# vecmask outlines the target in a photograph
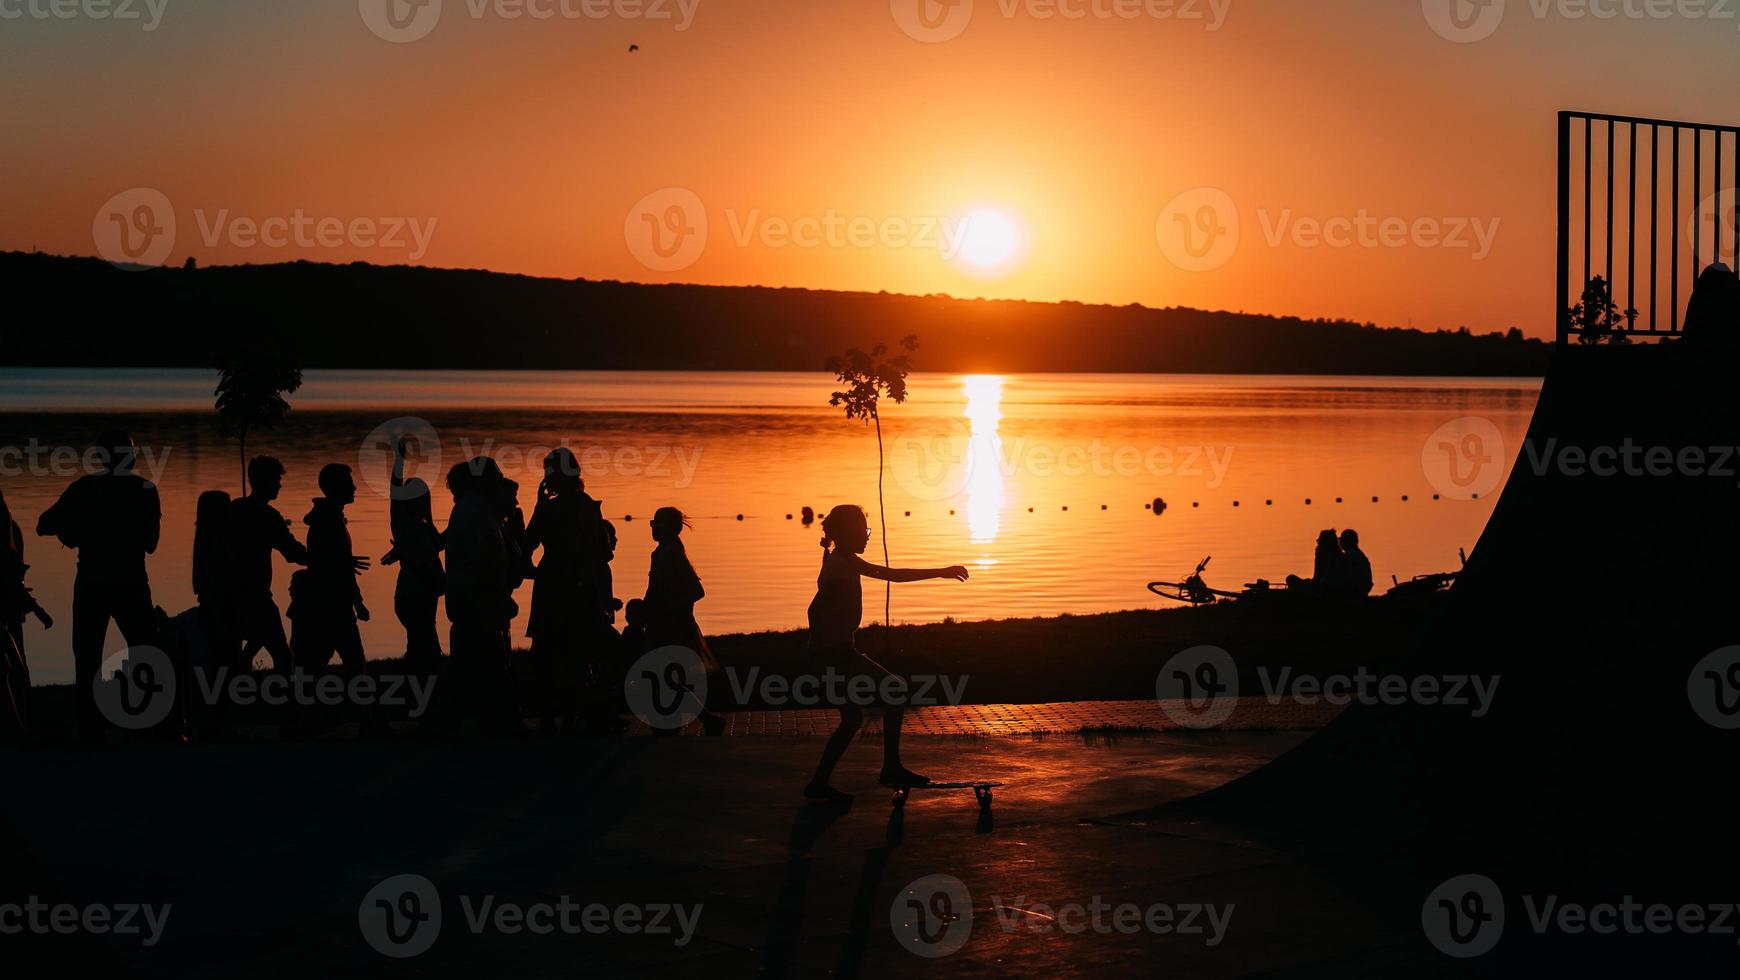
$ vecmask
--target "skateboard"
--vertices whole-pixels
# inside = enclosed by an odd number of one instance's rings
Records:
[[[978,782],[933,782],[917,786],[893,788],[892,806],[902,809],[912,791],[958,790],[972,789],[982,811],[992,807],[993,789],[1006,785],[1000,782],[976,781]]]

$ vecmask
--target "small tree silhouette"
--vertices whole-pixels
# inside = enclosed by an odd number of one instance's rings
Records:
[[[295,392],[302,384],[302,371],[275,350],[251,349],[225,355],[220,359],[218,384],[214,392],[218,429],[222,436],[238,436],[242,469],[242,494],[248,493],[246,440],[250,431],[275,425],[291,410],[284,395]]]
[[[1623,344],[1630,342],[1626,332],[1637,319],[1638,311],[1634,309],[1621,311],[1612,300],[1610,286],[1603,276],[1595,276],[1589,281],[1578,304],[1567,311],[1570,328],[1578,333],[1579,343],[1591,345],[1602,343]]]
[[[856,348],[848,349],[844,354],[829,358],[826,366],[846,388],[832,394],[829,405],[844,408],[847,419],[863,419],[866,423],[875,425],[878,447],[878,500],[879,522],[883,527],[884,567],[890,566],[886,515],[883,494],[884,453],[879,411],[880,399],[885,396],[898,404],[904,402],[907,392],[907,376],[910,370],[910,354],[918,349],[917,335],[908,335],[898,343],[903,353],[888,358],[888,347],[880,342],[867,352]],[[884,627],[891,626],[891,583],[885,583],[885,602]]]

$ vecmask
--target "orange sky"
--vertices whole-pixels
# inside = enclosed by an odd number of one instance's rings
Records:
[[[400,44],[378,38],[361,14],[374,1],[156,0],[158,23],[24,16],[0,21],[0,247],[94,255],[93,223],[114,195],[140,186],[163,192],[177,224],[169,261],[260,262],[297,258],[474,267],[547,275],[1196,306],[1492,330],[1514,325],[1544,337],[1552,300],[1552,112],[1567,107],[1734,123],[1740,17],[1579,18],[1555,0],[1512,0],[1491,37],[1457,44],[1436,33],[1418,0],[975,0],[957,36],[927,44],[902,31],[904,1],[635,0],[571,0],[525,0],[446,0],[426,37]],[[674,268],[648,268],[630,247],[637,203],[663,188],[683,188],[706,214],[706,246]],[[1010,268],[977,274],[923,234],[978,204],[1015,219],[1023,240]],[[1197,272],[1164,233],[1182,234],[1167,206],[1179,198],[1192,218],[1205,200],[1237,207],[1237,244]],[[1404,243],[1325,247],[1298,221],[1364,218],[1455,237],[1467,247],[1439,247],[1409,231]],[[342,221],[337,239],[260,245],[244,224],[294,217]],[[781,228],[807,222],[873,232],[794,245]],[[0,11],[28,11],[45,0],[0,0]],[[403,223],[392,247],[371,242]],[[1202,20],[1149,16],[1172,9]]]

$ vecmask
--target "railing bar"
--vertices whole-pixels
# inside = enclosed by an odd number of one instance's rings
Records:
[[[1711,123],[1692,123],[1683,120],[1679,121],[1615,114],[1578,111],[1569,111],[1567,115],[1579,119],[1624,122],[1637,122],[1643,124],[1658,124],[1685,127],[1695,127],[1732,133],[1740,133],[1740,126],[1735,126]]]
[[[1592,275],[1592,228],[1593,224],[1592,205],[1592,136],[1593,120],[1585,119],[1584,134],[1584,198],[1583,202],[1584,240],[1583,245],[1584,271],[1578,292],[1587,287]]]
[[[1557,129],[1557,224],[1556,302],[1554,314],[1555,331],[1558,347],[1563,348],[1569,342],[1570,322],[1568,315],[1570,256],[1570,187],[1571,115],[1560,112]]]
[[[1679,329],[1678,279],[1680,273],[1679,260],[1679,210],[1681,166],[1681,135],[1679,126],[1675,124],[1672,128],[1672,195],[1670,208],[1672,231],[1670,241],[1670,332],[1677,333]]]
[[[1629,203],[1628,212],[1628,275],[1626,312],[1629,328],[1636,328],[1636,289],[1636,249],[1637,185],[1636,169],[1637,165],[1637,124],[1632,122],[1629,126],[1629,144],[1630,160],[1628,170]]]
[[[1722,160],[1722,136],[1717,132],[1714,136],[1715,149],[1714,154],[1714,165],[1712,173],[1712,185],[1714,189],[1714,208],[1712,216],[1713,247],[1712,262],[1719,262],[1722,256],[1721,247],[1722,231],[1720,215]]]
[[[1650,307],[1650,332],[1657,332],[1659,317],[1658,295],[1659,247],[1659,166],[1660,162],[1659,141],[1659,126],[1651,123],[1651,172],[1650,217],[1649,227],[1651,236],[1650,251],[1649,301]]]
[[[1605,274],[1609,292],[1609,297],[1613,297],[1614,275],[1614,227],[1615,223],[1614,204],[1615,176],[1615,133],[1616,123],[1609,121],[1607,125],[1606,200],[1605,208],[1606,228],[1604,241],[1605,247]]]
[[[1694,144],[1693,183],[1691,201],[1695,209],[1701,209],[1701,195],[1702,129],[1694,129]],[[1698,210],[1693,211],[1692,257],[1692,281],[1694,285],[1701,267],[1701,228],[1697,228]]]

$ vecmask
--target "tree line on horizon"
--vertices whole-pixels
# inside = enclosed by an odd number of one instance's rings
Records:
[[[292,362],[308,368],[423,369],[817,370],[833,354],[863,336],[922,334],[926,339],[926,369],[955,372],[1106,372],[1504,376],[1543,376],[1553,346],[1517,331],[1483,334],[1193,309],[995,300],[765,287],[733,287],[552,279],[478,270],[310,263],[126,270],[99,259],[0,252],[0,281],[21,312],[0,338],[7,365],[20,366],[210,367],[210,351],[232,349],[240,340],[281,350]]]

